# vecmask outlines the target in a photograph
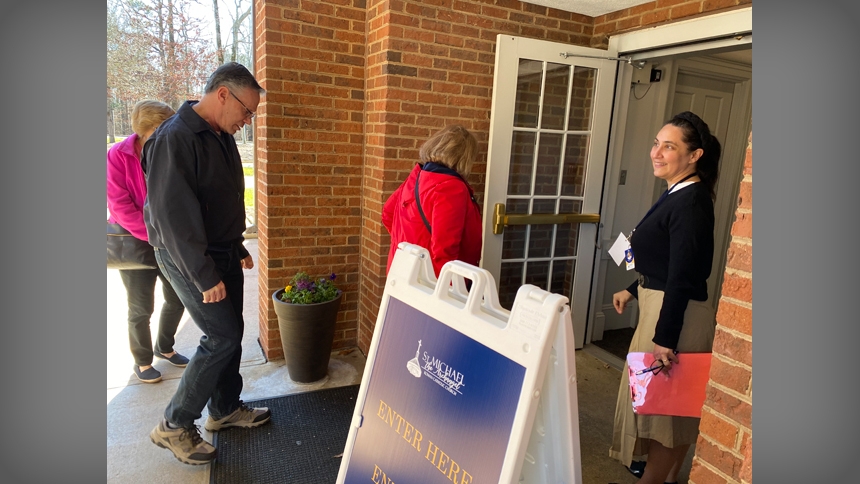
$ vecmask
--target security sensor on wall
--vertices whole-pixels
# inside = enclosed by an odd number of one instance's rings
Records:
[[[655,69],[650,63],[646,63],[642,69],[637,69],[633,71],[631,82],[635,85],[638,84],[646,84],[656,82],[660,82],[662,77],[662,70]]]
[[[642,67],[643,68],[634,69],[632,75],[632,84],[646,84],[650,82],[651,64],[646,62]]]

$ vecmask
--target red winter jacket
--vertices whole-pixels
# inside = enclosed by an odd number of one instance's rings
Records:
[[[478,205],[473,199],[473,190],[455,171],[436,163],[426,162],[424,171],[418,163],[407,178],[385,203],[381,220],[391,235],[391,242],[386,273],[390,268],[399,242],[407,242],[427,248],[430,253],[435,274],[438,278],[441,267],[448,261],[458,260],[477,266],[480,260],[482,245],[482,222]],[[416,206],[414,192],[416,177],[420,171],[419,194],[423,211],[432,229],[432,235],[427,229]]]

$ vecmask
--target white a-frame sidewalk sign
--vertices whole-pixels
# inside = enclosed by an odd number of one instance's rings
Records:
[[[573,336],[568,299],[527,284],[520,288],[510,312],[500,307],[492,275],[483,269],[457,261],[446,263],[436,281],[428,252],[422,247],[401,243],[390,268],[337,481],[348,484],[519,483],[581,483],[580,451]],[[472,281],[470,292],[464,279]]]

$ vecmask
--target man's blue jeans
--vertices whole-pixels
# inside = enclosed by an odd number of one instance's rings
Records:
[[[202,415],[202,409],[208,404],[209,414],[214,418],[221,418],[230,414],[240,405],[239,397],[243,384],[239,371],[244,323],[242,314],[244,276],[240,262],[238,248],[234,247],[230,252],[212,251],[208,253],[213,260],[226,288],[227,297],[216,303],[204,303],[201,291],[180,273],[167,250],[156,248],[155,255],[162,272],[173,287],[192,319],[203,333],[198,347],[184,371],[176,392],[165,410],[165,417],[173,426],[188,428],[194,426],[194,421]]]

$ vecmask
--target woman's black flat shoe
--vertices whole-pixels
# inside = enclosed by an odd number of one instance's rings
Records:
[[[645,461],[632,461],[630,466],[626,467],[630,473],[639,478],[643,476],[646,463]]]

